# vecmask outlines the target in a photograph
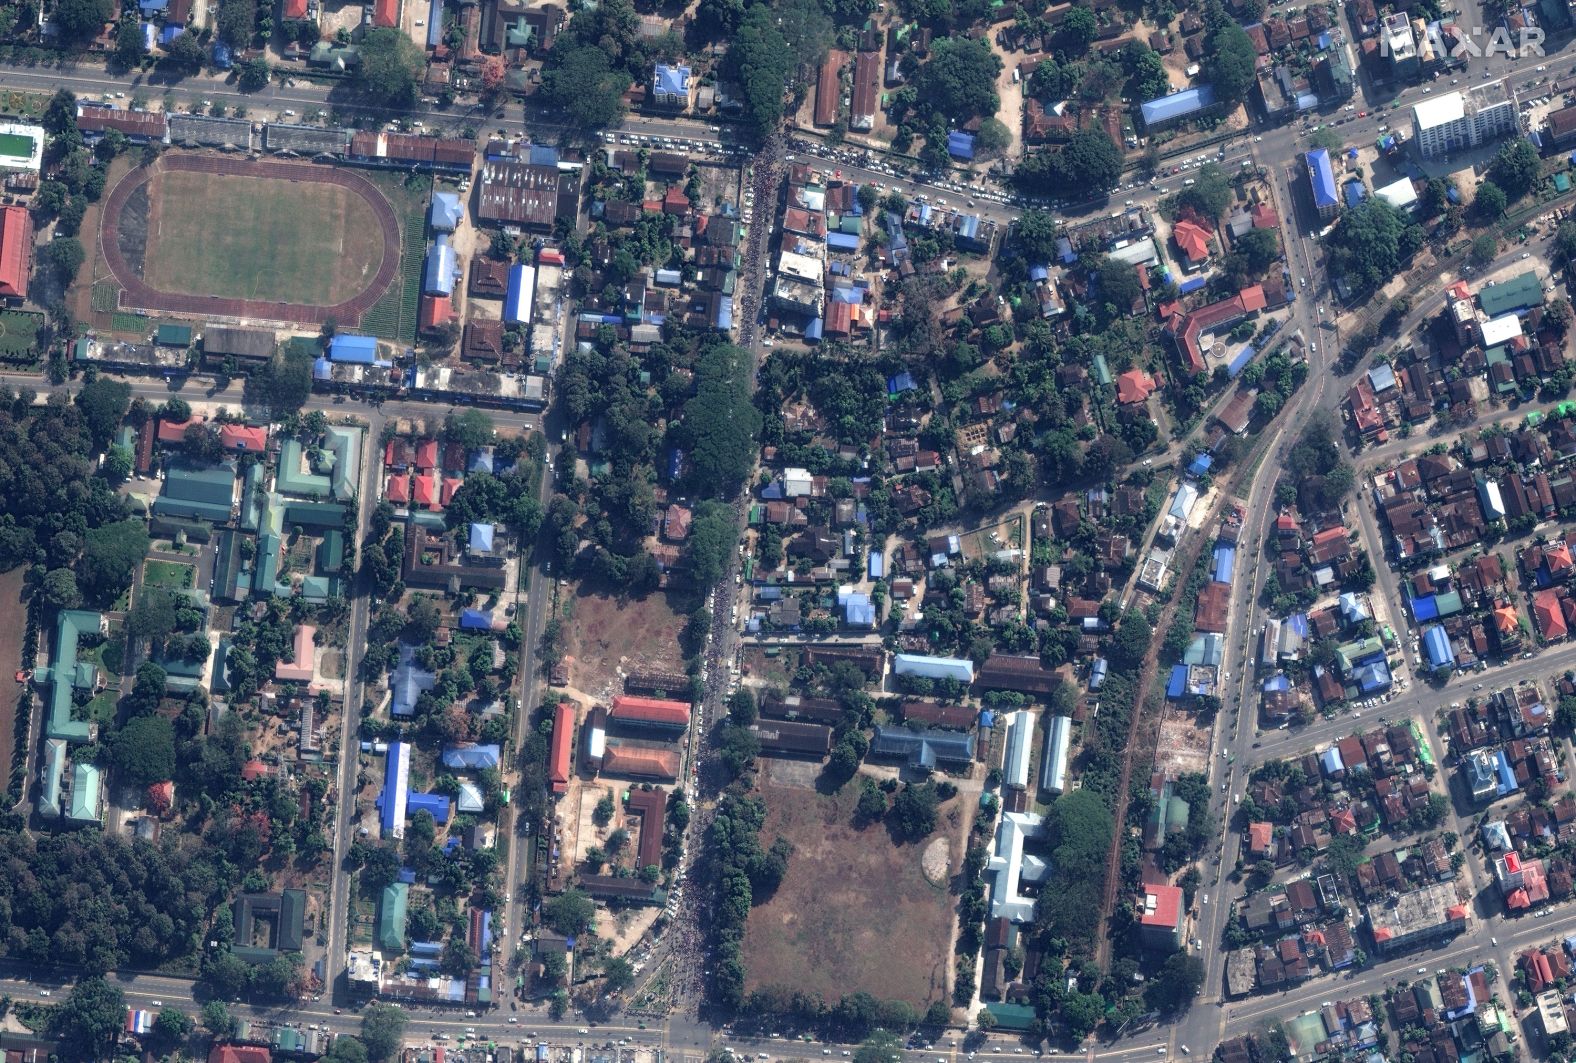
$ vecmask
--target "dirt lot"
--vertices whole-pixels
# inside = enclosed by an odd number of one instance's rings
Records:
[[[4,626],[0,634],[0,764],[10,765],[14,744],[15,712],[23,687],[15,681],[15,674],[19,666],[22,641],[25,631],[25,623],[14,622]],[[19,617],[21,611],[20,598],[25,572],[23,568],[19,567],[0,575],[0,603],[11,608],[13,616]]]
[[[805,786],[786,785],[774,762],[768,764],[759,788],[769,810],[761,841],[769,846],[780,834],[795,846],[785,879],[775,895],[752,911],[746,930],[743,951],[751,989],[769,985],[788,985],[831,1001],[860,989],[882,999],[907,1001],[922,1011],[929,1001],[947,999],[948,951],[955,902],[945,889],[932,886],[922,873],[926,842],[895,846],[881,825],[857,829],[851,824],[859,787],[849,784],[837,795],[825,795]],[[956,836],[950,820],[963,798],[955,798],[941,807],[939,830]],[[954,866],[960,857],[952,841]]]
[[[599,594],[577,593],[572,600],[572,612],[566,623],[568,634],[566,654],[570,659],[570,686],[605,704],[614,694],[623,692],[623,677],[640,670],[684,671],[683,659],[676,639],[685,619],[674,611],[666,594],[656,593],[640,599],[623,600]]]
[[[1178,775],[1188,773],[1207,772],[1211,731],[1209,727],[1199,725],[1197,715],[1168,707],[1160,725],[1160,734],[1156,768]]]

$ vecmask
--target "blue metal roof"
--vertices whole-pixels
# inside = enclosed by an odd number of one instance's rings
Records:
[[[450,799],[445,795],[430,793],[410,793],[407,800],[407,818],[423,811],[429,812],[437,823],[447,823],[450,812]]]
[[[1455,660],[1448,636],[1442,626],[1435,624],[1423,630],[1423,643],[1431,665],[1435,667],[1450,666]]]
[[[966,160],[973,160],[975,153],[975,137],[971,134],[961,131],[953,131],[948,134],[948,153],[953,157]]]
[[[1177,664],[1172,667],[1167,686],[1166,697],[1174,700],[1180,698],[1185,692],[1188,667],[1183,664]]]
[[[461,611],[460,618],[460,628],[466,630],[490,630],[492,626],[492,615],[486,611],[472,608],[466,608]]]
[[[1029,276],[1032,281],[1046,281],[1049,277],[1049,270],[1047,266],[1043,265],[1031,265],[1029,269]]]
[[[1211,469],[1213,461],[1212,456],[1206,452],[1201,452],[1193,458],[1187,467],[1186,472],[1190,475],[1196,477],[1204,475]]]
[[[185,32],[185,26],[167,25],[161,31],[159,35],[159,41],[161,45],[167,45]]]
[[[1196,276],[1187,279],[1179,284],[1178,289],[1181,294],[1187,294],[1202,289],[1208,282],[1208,278],[1203,276]]]
[[[654,89],[659,95],[676,96],[685,96],[688,92],[688,85],[691,73],[690,67],[681,65],[672,66],[665,64],[657,64],[654,73]]]
[[[463,205],[457,193],[440,192],[433,195],[429,213],[429,224],[434,230],[452,232],[463,218]]]
[[[1359,181],[1353,180],[1346,183],[1342,188],[1347,207],[1353,207],[1360,203],[1366,194],[1366,189]]]
[[[1307,152],[1306,159],[1316,207],[1321,209],[1338,205],[1338,201],[1333,171],[1327,150],[1322,147]]]
[[[551,145],[533,144],[529,147],[528,160],[531,165],[541,165],[556,166],[560,159],[560,154],[557,148]]]
[[[827,246],[833,250],[853,252],[858,250],[859,241],[857,236],[836,231],[827,233]]]
[[[496,744],[478,744],[472,745],[450,746],[442,752],[442,762],[446,767],[457,768],[493,768],[499,765],[500,747]]]
[[[336,334],[330,342],[329,355],[333,361],[356,364],[371,364],[376,360],[377,348],[376,337],[344,334]]]
[[[718,301],[716,328],[723,331],[727,331],[733,329],[733,300],[731,296],[721,296]]]
[[[1228,544],[1221,544],[1216,546],[1213,557],[1214,561],[1214,569],[1213,578],[1214,582],[1230,584],[1233,575],[1236,551],[1234,547]]]
[[[1433,594],[1410,599],[1410,606],[1415,620],[1419,622],[1436,619],[1439,615],[1437,605],[1437,600]]]
[[[1232,359],[1227,365],[1228,377],[1235,379],[1256,355],[1256,348],[1250,344],[1244,346]]]
[[[1213,105],[1215,99],[1213,87],[1208,84],[1151,100],[1141,104],[1141,115],[1145,124],[1150,125],[1172,121],[1197,112]]]
[[[493,550],[495,529],[493,525],[484,523],[471,523],[469,530],[469,548],[478,551],[489,551]]]
[[[530,302],[534,294],[534,274],[528,283],[527,270],[531,268],[523,264],[515,264],[509,271],[503,310],[503,319],[506,323],[517,324],[529,320],[531,308]]]
[[[1319,760],[1324,771],[1328,774],[1333,774],[1344,771],[1345,766],[1338,749],[1332,746],[1319,754]]]
[[[1266,692],[1283,692],[1290,689],[1290,683],[1288,677],[1283,674],[1277,674],[1266,679],[1263,684],[1262,689]]]
[[[916,385],[911,373],[905,370],[898,373],[888,378],[887,383],[888,395],[894,395],[899,394],[905,391],[915,389]]]
[[[881,579],[884,575],[884,558],[880,550],[870,550],[868,558],[867,570],[870,579]]]
[[[423,290],[424,294],[442,295],[452,295],[455,276],[457,270],[457,261],[453,248],[449,246],[445,238],[441,237],[428,251],[425,262]]]
[[[442,39],[444,24],[442,0],[431,0],[429,7],[428,21],[427,46],[432,49],[442,43]]]
[[[1388,689],[1392,683],[1392,678],[1387,664],[1382,658],[1363,666],[1356,671],[1356,678],[1363,693],[1370,694]]]
[[[314,361],[313,370],[313,374],[314,380],[321,381],[327,381],[332,379],[332,364],[326,355],[321,355]]]

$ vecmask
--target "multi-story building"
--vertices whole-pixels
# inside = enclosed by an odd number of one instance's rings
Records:
[[[1414,137],[1423,158],[1431,159],[1467,148],[1473,148],[1520,131],[1514,93],[1507,82],[1501,81],[1439,96],[1413,106]]]

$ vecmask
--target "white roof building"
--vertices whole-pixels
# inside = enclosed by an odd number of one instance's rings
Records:
[[[1374,195],[1399,210],[1408,210],[1414,207],[1418,200],[1414,184],[1410,178],[1404,177],[1392,183],[1374,189]]]
[[[1050,869],[1044,860],[1024,853],[1025,842],[1029,836],[1039,832],[1044,818],[1034,813],[1005,813],[998,826],[995,848],[987,866],[993,877],[990,918],[1005,918],[1014,923],[1027,923],[1034,919],[1035,900],[1021,893],[1021,886],[1039,884]]]
[[[1516,314],[1510,313],[1488,320],[1482,324],[1483,344],[1484,348],[1492,348],[1508,342],[1523,334],[1521,321]]]
[[[896,654],[894,660],[894,672],[898,675],[911,675],[934,679],[950,679],[969,684],[974,681],[974,667],[971,660],[910,654]]]
[[[1008,788],[1021,790],[1027,789],[1034,731],[1034,715],[1026,710],[1021,710],[1008,716],[1008,728],[1003,771],[1003,784]]]

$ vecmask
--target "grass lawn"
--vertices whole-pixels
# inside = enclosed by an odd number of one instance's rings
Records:
[[[750,912],[743,944],[748,989],[785,985],[832,1001],[861,989],[880,999],[906,1001],[922,1013],[930,1000],[948,1000],[949,937],[956,899],[924,878],[921,853],[936,835],[917,844],[896,845],[883,825],[853,826],[859,787],[856,782],[831,795],[804,786],[775,784],[767,778],[758,789],[769,810],[760,841],[767,847],[780,835],[794,845],[785,878],[775,894]],[[953,832],[947,813],[957,800],[942,806],[938,831]]]
[[[144,571],[144,586],[159,587],[183,590],[191,588],[195,578],[195,570],[192,565],[155,559],[150,559],[145,562]]]
[[[0,354],[7,355],[29,354],[35,350],[37,343],[37,334],[43,322],[43,315],[22,311],[8,310],[0,313]]]
[[[157,175],[148,189],[154,204],[147,241],[144,278],[153,288],[171,292],[281,301],[307,305],[331,305],[355,296],[378,270],[383,256],[382,233],[370,203],[354,192],[336,185],[168,170]]]

